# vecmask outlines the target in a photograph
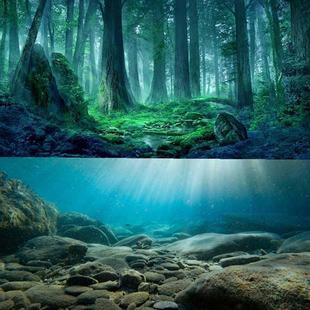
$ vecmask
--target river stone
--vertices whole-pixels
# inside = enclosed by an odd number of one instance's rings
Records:
[[[299,254],[281,254],[270,256],[270,258],[246,265],[240,266],[231,266],[219,271],[212,272],[199,279],[177,295],[176,302],[184,307],[191,309],[206,309],[206,304],[208,310],[227,309],[236,309],[245,310],[249,309],[262,310],[297,309],[304,310],[309,309],[310,304],[309,295],[310,259],[310,253],[301,253]]]
[[[37,236],[49,234],[55,232],[56,224],[57,212],[55,208],[45,202],[35,194],[19,180],[9,179],[6,174],[0,172],[0,245],[1,243],[0,253],[6,254],[9,252],[15,251],[21,244],[30,239]]]
[[[29,300],[24,293],[24,292],[17,290],[13,290],[6,293],[6,297],[14,302],[14,308],[17,309],[28,309],[30,302]]]
[[[66,285],[69,286],[77,286],[75,285],[82,286],[89,286],[98,283],[98,281],[97,280],[93,278],[88,276],[79,275],[75,275],[70,277],[69,277],[66,282]]]
[[[247,131],[244,125],[239,121],[231,114],[226,112],[222,112],[217,116],[214,127],[214,133],[216,138],[221,145],[233,144],[240,141],[245,140],[248,138]]]
[[[121,310],[121,308],[112,301],[108,299],[102,298],[100,298],[96,300],[94,310]]]
[[[92,290],[92,288],[85,286],[79,286],[75,285],[77,286],[69,286],[65,288],[65,293],[73,296],[77,296],[85,292]]]
[[[260,249],[264,249],[269,250],[277,248],[278,244],[282,239],[276,234],[264,232],[243,232],[245,233],[228,234],[206,233],[194,236],[190,238],[184,239],[162,247],[164,249],[168,249],[171,251],[175,251],[181,255],[194,255],[199,259],[207,260],[217,255],[237,251],[254,251]]]
[[[39,285],[31,288],[25,292],[26,296],[29,298],[32,303],[39,303],[43,306],[52,307],[50,308],[55,309],[65,308],[70,306],[76,303],[76,298],[70,295],[65,294],[64,290],[62,286],[54,285]]]
[[[9,310],[14,308],[14,302],[11,300],[6,300],[4,301],[0,301],[0,310]]]
[[[228,258],[236,256],[244,255],[248,255],[248,253],[243,251],[237,251],[235,252],[227,253],[214,256],[212,259],[214,262],[219,262],[221,259]]]
[[[127,270],[129,271],[125,271],[121,276],[121,282],[122,286],[132,289],[137,289],[139,285],[141,282],[145,282],[145,276],[137,271],[135,270]]]
[[[149,296],[149,293],[145,292],[135,292],[124,296],[124,297],[121,301],[120,305],[123,307],[127,307],[131,304],[133,303],[137,306],[139,306],[141,305],[148,300]]]
[[[36,275],[26,271],[0,271],[0,279],[5,279],[12,282],[19,281],[26,281],[39,282],[41,281],[40,277]]]
[[[165,283],[159,286],[158,289],[159,294],[164,295],[170,296],[174,296],[177,293],[183,290],[187,287],[192,283],[189,279],[180,279],[182,280],[178,280]]]
[[[8,291],[17,290],[24,291],[30,288],[39,284],[40,284],[39,282],[27,281],[11,281],[13,282],[8,282],[1,285],[0,284],[0,288],[4,290],[4,291]]]
[[[153,241],[149,236],[142,234],[138,235],[131,236],[121,240],[114,244],[114,246],[126,246],[131,247],[136,246],[139,248],[146,248],[151,246],[153,242]]]
[[[256,255],[239,255],[241,256],[237,256],[226,258],[224,258],[219,261],[219,263],[222,267],[226,267],[234,265],[243,265],[259,261],[259,260],[263,259],[262,256]]]
[[[146,280],[147,282],[156,283],[161,283],[165,280],[165,276],[162,274],[154,272],[148,271],[144,273],[145,278],[146,276]]]
[[[292,237],[285,240],[282,244],[278,250],[278,253],[293,253],[306,252],[310,252],[310,231],[308,231],[296,235]]]
[[[99,298],[104,298],[109,299],[109,293],[105,290],[92,290],[83,293],[77,297],[77,303],[80,304],[84,304],[86,305],[95,303],[96,299]]]
[[[154,309],[163,310],[171,310],[178,309],[178,305],[174,302],[170,301],[158,301],[160,302],[156,302],[153,306]]]

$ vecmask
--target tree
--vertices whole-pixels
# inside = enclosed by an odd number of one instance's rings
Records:
[[[244,0],[234,0],[235,7],[234,14],[235,12],[236,32],[236,37],[237,59],[237,81],[238,103],[238,107],[241,108],[249,106],[249,107],[253,107],[253,98],[251,81],[249,57],[248,35],[247,31],[246,8]]]
[[[105,112],[110,112],[114,110],[126,110],[134,104],[134,101],[131,93],[128,87],[128,81],[125,69],[124,48],[122,28],[122,5],[121,0],[105,0],[105,19],[104,19],[106,50],[106,76],[104,80],[103,91],[103,96],[101,99],[101,103],[102,107]]]
[[[310,17],[309,19],[310,13],[310,2],[303,0],[290,0],[291,15],[292,35],[292,40],[294,45],[295,51],[296,56],[301,60],[306,61],[309,65],[310,61]]]
[[[8,0],[3,0],[3,10],[2,29],[2,36],[0,44],[0,79],[3,80],[5,76],[5,64],[6,56],[5,58],[6,44],[7,35],[8,21]]]
[[[199,42],[198,19],[197,0],[189,0],[189,9],[190,31],[190,74],[191,80],[190,78],[191,85],[192,95],[196,97],[200,96],[200,61]]]
[[[257,4],[254,0],[254,2],[252,2],[249,8],[249,36],[250,42],[249,40],[250,54],[250,61],[251,79],[252,83],[254,84],[255,70],[255,65],[256,45],[256,14]]]
[[[187,99],[191,97],[190,83],[189,70],[188,47],[187,30],[187,17],[186,0],[174,0],[174,9],[175,31],[175,69],[174,90],[174,94],[175,98]]]
[[[14,70],[20,56],[19,35],[18,19],[17,12],[17,1],[15,0],[10,0],[9,3],[8,10],[9,8],[9,66],[10,70]]]
[[[212,44],[214,61],[213,65],[214,69],[215,85],[216,92],[216,96],[220,97],[220,91],[219,72],[219,60],[218,41],[218,37],[216,25],[216,15],[215,17],[216,12],[214,6],[212,9],[211,18],[211,22],[212,40]]]
[[[66,0],[67,11],[66,22],[66,30],[65,49],[65,55],[68,60],[68,61],[72,62],[73,54],[73,32],[74,12],[74,6],[75,0]]]
[[[26,75],[29,67],[29,63],[31,55],[40,27],[45,7],[48,0],[40,0],[40,2],[37,9],[30,28],[28,34],[23,50],[22,54],[15,69],[13,77],[10,85],[11,95],[15,95],[19,92],[20,88],[24,86],[24,83],[26,79]]]
[[[156,4],[154,3],[152,7],[152,31],[153,53],[153,65],[154,69],[150,95],[147,100],[150,103],[157,103],[164,102],[168,100],[167,88],[166,83],[166,55],[165,50],[166,44],[165,44],[164,21],[165,16],[164,13],[164,9],[163,0],[159,0]]]

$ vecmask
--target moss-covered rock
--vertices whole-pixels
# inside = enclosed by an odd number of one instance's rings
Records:
[[[42,108],[46,109],[52,113],[66,112],[65,103],[63,99],[60,95],[57,87],[56,82],[47,58],[41,45],[36,44],[33,49],[30,60],[29,68],[24,69],[28,71],[25,83],[25,88],[20,91],[25,95],[26,93],[26,98],[36,106]]]
[[[51,58],[52,68],[53,73],[56,79],[57,84],[60,95],[64,99],[66,108],[75,121],[78,121],[88,116],[88,110],[87,105],[84,99],[84,91],[80,85],[77,77],[71,68],[69,63],[65,57],[65,56],[60,53],[53,53]]]
[[[54,232],[56,227],[57,213],[56,209],[52,206],[46,203],[23,184],[21,181],[10,179],[3,173],[0,173],[0,243],[1,245],[0,252],[6,253],[14,250],[21,244],[31,238],[42,235],[46,235]]]

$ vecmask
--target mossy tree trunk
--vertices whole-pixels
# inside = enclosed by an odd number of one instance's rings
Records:
[[[73,54],[73,37],[74,9],[75,0],[67,0],[66,3],[67,8],[66,25],[66,29],[65,48],[65,55],[69,62],[72,62]]]
[[[175,34],[175,68],[174,91],[174,95],[176,99],[187,99],[191,97],[191,95],[189,69],[188,45],[187,26],[187,15],[186,0],[175,0],[174,3]]]
[[[166,83],[166,63],[165,44],[164,21],[164,9],[163,0],[159,0],[156,4],[154,2],[152,9],[152,29],[153,51],[153,64],[154,68],[150,94],[147,100],[150,103],[157,103],[164,102],[168,100],[167,88]]]
[[[14,70],[20,56],[19,35],[18,15],[17,14],[17,1],[15,0],[9,0],[8,4],[10,5],[8,6],[9,12],[9,66],[10,70]]]
[[[238,108],[253,107],[253,98],[251,80],[249,58],[249,52],[248,35],[247,28],[246,11],[245,0],[235,0],[235,10],[236,32],[237,61],[237,76]]]
[[[256,11],[257,7],[256,6],[256,2],[253,2],[249,8],[249,35],[250,58],[250,62],[251,78],[253,85],[254,88],[255,86],[254,80],[255,78],[255,70],[256,42]]]
[[[5,72],[6,48],[7,33],[8,27],[8,0],[3,0],[3,8],[2,27],[2,36],[0,44],[0,81],[2,82],[4,79],[6,75]]]
[[[195,97],[199,97],[201,92],[200,83],[200,59],[199,38],[198,19],[197,0],[189,0],[189,4],[190,36],[190,78],[192,94]]]
[[[48,0],[40,0],[40,2],[37,9],[30,28],[28,34],[22,54],[17,65],[11,82],[10,89],[12,95],[16,95],[19,91],[23,87],[25,82],[31,56],[32,51],[35,44],[36,40],[40,27],[45,7]]]
[[[126,110],[134,104],[134,101],[131,93],[128,87],[129,85],[128,80],[126,75],[124,53],[124,48],[122,28],[122,5],[121,0],[105,0],[105,18],[104,23],[106,39],[105,38],[106,45],[106,76],[103,85],[103,92],[101,100],[102,100],[101,104],[104,111],[109,112],[116,110]]]
[[[215,84],[215,88],[216,96],[219,97],[220,95],[220,87],[219,68],[219,60],[218,41],[218,35],[216,27],[216,23],[215,8],[213,7],[212,9],[211,18],[212,44],[214,60],[214,72]]]
[[[306,0],[290,0],[291,14],[292,36],[292,40],[294,45],[295,51],[296,56],[301,60],[306,61],[307,64],[310,64],[310,5],[310,1]]]

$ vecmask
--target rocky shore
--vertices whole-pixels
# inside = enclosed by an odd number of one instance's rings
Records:
[[[216,233],[204,233],[192,235],[181,231],[160,238],[153,232],[141,234],[132,231],[131,227],[111,227],[80,213],[60,213],[34,194],[19,181],[8,179],[5,175],[1,175],[0,200],[0,236],[8,240],[5,246],[0,246],[0,310],[19,309],[101,309],[105,310],[130,309],[150,310],[201,309],[281,310],[286,309],[297,310],[310,309],[310,232],[298,232],[288,235],[265,232],[248,232],[224,234]],[[8,247],[10,236],[19,226],[19,232],[29,231],[29,216],[33,221],[33,228],[29,234],[20,239],[16,238],[14,244]],[[35,221],[39,213],[42,217],[42,226]]]

